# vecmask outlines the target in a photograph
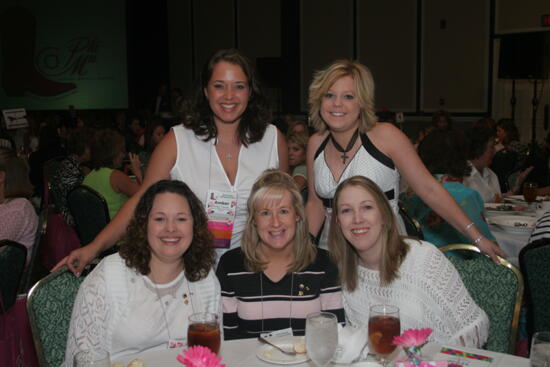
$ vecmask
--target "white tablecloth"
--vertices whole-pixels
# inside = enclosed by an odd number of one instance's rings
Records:
[[[256,357],[256,350],[262,346],[256,339],[244,339],[242,340],[224,341],[221,346],[220,355],[224,364],[228,367],[244,367],[269,366],[273,367],[276,365],[262,361]],[[144,361],[146,367],[184,367],[176,360],[176,356],[181,353],[181,349],[172,349],[160,351],[147,352],[135,357]],[[495,367],[529,367],[529,360],[524,358],[505,354],[469,348],[457,348],[469,352],[480,354],[494,358],[493,362],[486,366]],[[438,353],[441,347],[440,345],[429,343],[423,350],[423,354],[429,357]],[[298,367],[314,367],[313,362],[309,361],[304,363],[292,365]],[[134,358],[128,358],[120,362],[127,364]]]
[[[500,247],[507,253],[508,257],[507,259],[514,265],[519,266],[518,256],[522,248],[527,245],[530,236],[530,232],[520,233],[514,233],[506,231],[497,226],[493,225],[489,225],[490,230]]]

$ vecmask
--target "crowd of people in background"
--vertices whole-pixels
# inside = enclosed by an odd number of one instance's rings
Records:
[[[92,242],[70,253],[59,265],[65,264],[76,274],[101,253],[122,239],[119,253],[106,258],[84,282],[74,307],[66,360],[91,343],[100,343],[115,356],[126,354],[128,345],[141,350],[158,347],[171,338],[183,338],[185,328],[169,329],[172,322],[186,323],[184,316],[202,309],[220,314],[227,339],[258,336],[262,332],[289,327],[303,334],[307,312],[323,311],[335,312],[339,322],[360,326],[368,319],[368,304],[391,302],[404,307],[414,301],[396,291],[389,298],[380,288],[401,289],[417,286],[420,293],[438,277],[450,276],[449,289],[437,288],[423,299],[423,306],[401,320],[408,327],[433,327],[435,341],[479,347],[487,340],[488,318],[469,296],[452,264],[435,248],[450,243],[472,242],[493,259],[507,255],[499,248],[482,214],[485,202],[498,202],[506,195],[520,193],[525,180],[538,182],[540,194],[550,194],[550,134],[543,148],[528,147],[521,142],[514,121],[483,118],[465,129],[445,111],[440,111],[410,140],[387,110],[376,116],[373,78],[367,67],[355,61],[338,60],[315,73],[309,89],[309,115],[284,114],[274,119],[251,62],[237,50],[220,50],[205,64],[192,94],[185,98],[180,88],[160,87],[149,111],[115,111],[107,118],[71,108],[63,114],[29,116],[29,129],[0,133],[0,239],[9,238],[32,247],[37,225],[37,212],[46,190],[43,166],[52,159],[62,157],[51,182],[53,206],[71,227],[75,225],[67,204],[67,195],[81,184],[92,187],[106,199],[111,221]],[[398,200],[421,223],[426,242],[402,238],[406,231],[398,213]],[[141,331],[139,345],[121,330],[147,313],[158,315],[157,327]],[[182,304],[166,313],[156,302],[190,291],[197,288],[190,308]],[[95,334],[80,327],[86,309],[92,309],[103,333]],[[85,292],[96,292],[115,312],[85,297]],[[285,294],[276,306],[263,297]],[[139,292],[149,295],[137,306],[132,297]],[[294,286],[310,284],[306,294]],[[450,297],[457,292],[464,295],[460,300]],[[119,318],[122,307],[130,316]],[[402,190],[404,180],[409,188]]]

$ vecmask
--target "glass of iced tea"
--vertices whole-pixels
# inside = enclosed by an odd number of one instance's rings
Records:
[[[220,329],[217,314],[202,312],[204,313],[195,313],[189,316],[188,337],[188,346],[201,345],[209,348],[214,353],[218,354],[220,347],[221,340],[220,335]]]
[[[523,194],[525,201],[529,204],[533,203],[536,200],[537,196],[537,192],[538,184],[534,182],[525,182],[523,188]]]
[[[379,361],[385,365],[387,364],[389,355],[394,351],[396,347],[393,343],[393,338],[400,335],[400,330],[399,307],[388,305],[374,305],[370,307],[370,312],[368,329],[370,349],[375,352]]]

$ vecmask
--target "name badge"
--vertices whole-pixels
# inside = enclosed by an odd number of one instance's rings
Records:
[[[186,345],[187,344],[180,340],[169,340],[167,343],[168,348],[171,349],[176,348],[180,348],[186,346]]]
[[[208,218],[208,227],[214,238],[214,247],[219,248],[229,248],[230,246],[236,212],[237,202],[237,196],[236,192],[226,192],[211,190],[209,190],[206,205],[206,210]]]
[[[263,338],[277,337],[284,337],[293,336],[293,332],[291,328],[287,328],[283,329],[277,330],[270,332],[264,333],[260,333]]]

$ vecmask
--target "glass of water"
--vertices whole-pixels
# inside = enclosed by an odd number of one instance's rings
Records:
[[[306,321],[306,334],[305,338],[307,354],[317,367],[324,367],[331,361],[338,344],[338,338],[337,319],[334,314],[325,312],[316,312],[318,313],[308,314]]]
[[[530,356],[530,367],[550,367],[550,332],[538,332],[533,335]]]
[[[73,367],[111,367],[110,357],[108,351],[101,349],[95,349],[93,350],[87,350],[78,352],[74,357]]]

